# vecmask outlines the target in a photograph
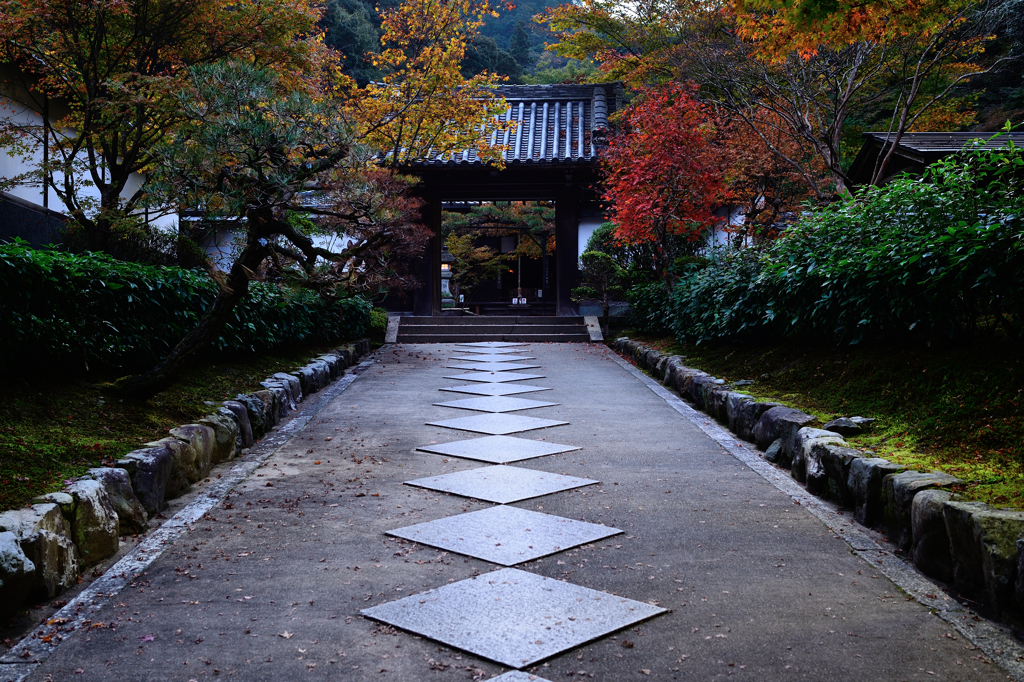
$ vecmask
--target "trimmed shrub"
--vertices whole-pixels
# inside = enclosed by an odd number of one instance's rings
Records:
[[[753,340],[797,335],[848,343],[905,337],[931,341],[969,338],[986,329],[1002,328],[1010,337],[1024,336],[1024,196],[1019,187],[1024,158],[1012,145],[1006,150],[973,150],[932,165],[922,178],[903,176],[880,188],[865,188],[854,202],[837,204],[804,217],[764,252],[726,250],[715,253],[708,267],[682,275],[660,314],[680,339],[698,342],[714,339]],[[649,306],[638,311],[649,321],[659,316]]]
[[[145,368],[162,359],[195,324],[217,294],[216,284],[204,273],[171,267],[148,266],[118,261],[102,253],[73,254],[28,248],[23,242],[0,247],[0,362],[11,367],[29,361],[45,361],[131,371]],[[305,342],[331,342],[362,335],[369,324],[370,304],[358,297],[329,301],[310,291],[292,290],[270,283],[253,282],[247,297],[236,306],[232,317],[211,349],[219,353],[261,351],[284,345]]]

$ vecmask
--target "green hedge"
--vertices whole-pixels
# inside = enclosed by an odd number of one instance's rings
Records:
[[[854,202],[837,204],[805,216],[764,252],[727,250],[716,253],[709,265],[680,277],[669,301],[663,298],[661,316],[681,340],[697,342],[718,339],[737,341],[801,336],[847,343],[900,337],[929,341],[965,339],[998,329],[1012,337],[1024,336],[1024,194],[1021,190],[1024,158],[1012,144],[1007,151],[974,150],[931,166],[922,178],[903,176],[880,188],[866,188]],[[653,302],[639,296],[646,319],[658,316],[650,312]]]
[[[125,370],[143,369],[161,359],[193,327],[216,295],[216,286],[205,273],[170,267],[152,267],[118,261],[103,254],[90,253],[77,255],[47,250],[34,250],[21,243],[0,246],[0,364],[15,368],[27,361],[41,361]],[[306,342],[331,342],[362,335],[369,324],[371,305],[359,297],[329,302],[312,292],[287,290],[272,283],[252,283],[248,297],[236,306],[233,317],[214,344],[214,350],[221,353],[261,351],[284,345]]]

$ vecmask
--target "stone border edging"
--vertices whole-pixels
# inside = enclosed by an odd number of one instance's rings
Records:
[[[240,456],[246,458],[224,473],[197,497],[156,529],[74,598],[0,657],[0,682],[20,682],[45,660],[65,637],[78,630],[84,623],[161,555],[166,547],[224,498],[230,491],[277,451],[295,432],[300,429],[330,401],[351,385],[360,373],[376,361],[371,357],[357,365],[348,374],[337,373],[338,380],[314,397],[310,396],[299,414],[282,427],[271,431],[248,452]],[[369,349],[369,343],[364,338],[352,352],[352,361]]]
[[[1024,647],[1014,638],[1004,633],[994,624],[977,616],[946,593],[943,589],[865,534],[852,523],[836,513],[836,508],[810,493],[793,478],[767,461],[752,447],[714,421],[711,415],[705,415],[609,349],[610,358],[629,372],[730,453],[810,512],[827,526],[835,536],[844,539],[855,553],[863,558],[916,600],[933,611],[996,662],[1019,682],[1024,682]],[[630,341],[642,358],[653,358],[656,367],[666,356],[637,342]],[[617,348],[625,345],[621,337],[615,341]]]

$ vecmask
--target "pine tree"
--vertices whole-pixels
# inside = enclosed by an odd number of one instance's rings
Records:
[[[508,51],[518,64],[525,69],[533,65],[530,58],[531,41],[523,21],[518,22],[509,42],[509,47]]]

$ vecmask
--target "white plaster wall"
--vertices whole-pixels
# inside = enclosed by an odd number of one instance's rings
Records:
[[[607,221],[604,217],[598,217],[596,218],[584,218],[580,221],[578,229],[578,258],[582,255],[588,242],[594,231]]]
[[[43,155],[41,145],[29,158],[27,162],[22,156],[10,156],[6,150],[0,149],[0,178],[11,178],[26,172],[42,162]],[[42,115],[34,110],[19,103],[0,95],[0,116],[11,119],[20,124],[42,126]],[[13,187],[7,193],[43,208],[44,203],[41,183],[38,179],[33,182]],[[149,216],[149,224],[165,229],[176,229],[177,223],[176,209],[161,211],[152,211]],[[130,178],[121,196],[127,199],[139,188],[144,180],[144,176],[134,173]],[[67,214],[66,208],[53,191],[49,188],[48,208],[59,213]],[[82,188],[81,195],[94,197],[98,200],[99,194],[93,187]],[[54,174],[54,183],[59,186],[63,181],[62,174]]]

